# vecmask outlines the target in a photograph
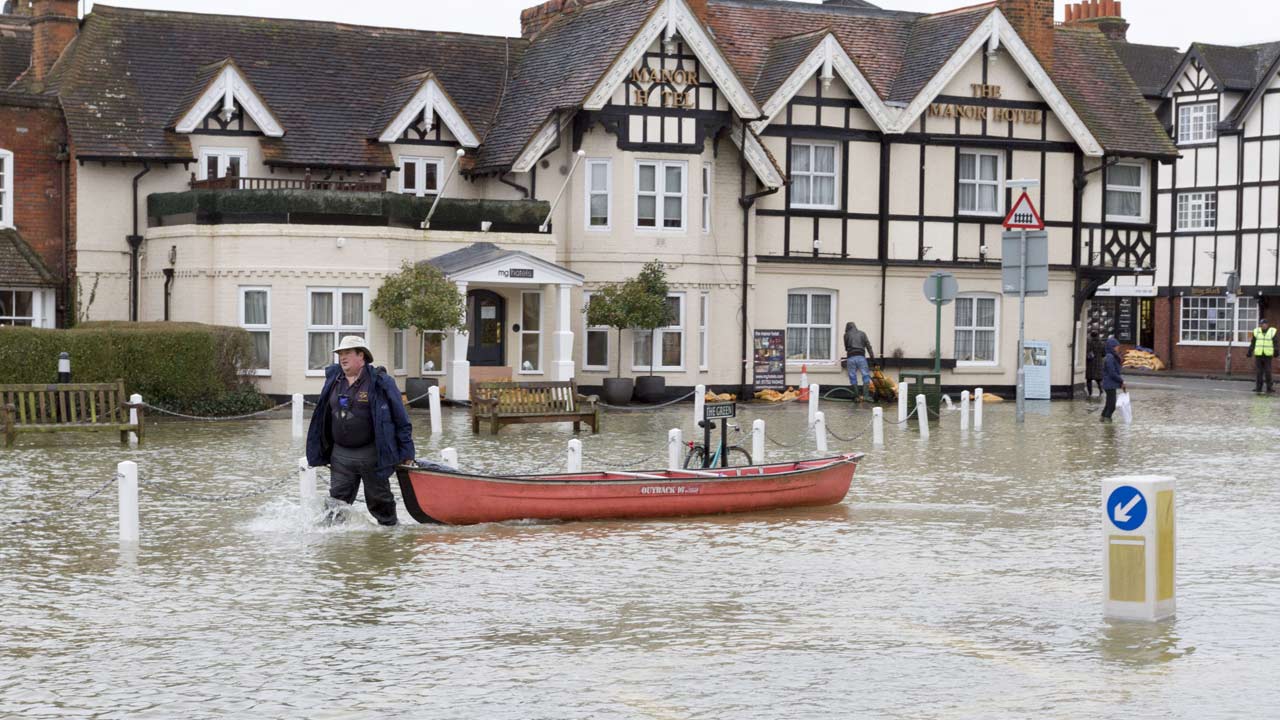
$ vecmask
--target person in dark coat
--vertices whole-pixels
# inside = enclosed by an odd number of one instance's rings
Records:
[[[865,399],[875,400],[875,394],[871,387],[872,379],[868,359],[874,359],[874,353],[869,339],[865,332],[859,330],[854,322],[847,322],[843,338],[846,355],[846,366],[850,383],[855,389],[857,402],[861,402]],[[861,383],[857,376],[861,374]]]
[[[314,467],[329,465],[331,470],[329,511],[335,517],[342,503],[352,504],[363,480],[367,508],[380,525],[389,526],[398,524],[395,501],[389,486],[389,478],[396,464],[413,461],[415,454],[411,424],[395,382],[380,368],[372,367],[373,357],[360,336],[345,336],[337,348],[338,362],[325,368],[325,381],[311,419],[306,446],[308,464]]]
[[[1105,360],[1105,342],[1098,331],[1092,331],[1086,346],[1086,395],[1092,398],[1092,387],[1096,383],[1101,394]]]
[[[1107,339],[1105,345],[1103,375],[1101,385],[1106,397],[1105,405],[1100,420],[1107,423],[1112,422],[1112,417],[1116,408],[1117,390],[1125,390],[1126,388],[1122,373],[1123,361],[1118,352],[1119,342],[1113,335]]]

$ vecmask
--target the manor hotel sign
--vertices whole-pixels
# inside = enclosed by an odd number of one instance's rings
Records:
[[[1032,124],[1042,123],[1043,114],[1041,110],[1006,107],[998,107],[952,103],[935,103],[930,105],[928,112],[929,117],[954,118]],[[992,100],[1001,98],[1001,88],[997,85],[974,83],[971,86],[973,97]]]
[[[697,70],[669,69],[656,70],[646,67],[633,69],[630,79],[632,83],[641,86],[634,90],[634,104],[642,106],[647,106],[655,90],[654,85],[666,86],[660,92],[661,108],[693,108],[696,100],[692,91],[698,85],[698,74]]]

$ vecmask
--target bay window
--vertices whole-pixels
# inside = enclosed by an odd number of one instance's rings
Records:
[[[444,351],[445,333],[440,331],[423,331],[421,341],[422,351],[421,374],[426,375],[444,375]]]

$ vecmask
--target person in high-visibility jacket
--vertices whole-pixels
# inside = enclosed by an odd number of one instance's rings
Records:
[[[1255,359],[1256,370],[1255,393],[1262,393],[1265,378],[1265,393],[1274,393],[1272,370],[1272,366],[1276,352],[1276,328],[1270,327],[1267,319],[1262,317],[1258,327],[1253,330],[1251,344],[1247,354],[1252,355]]]

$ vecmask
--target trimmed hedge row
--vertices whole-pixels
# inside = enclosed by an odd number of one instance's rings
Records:
[[[16,327],[0,327],[0,364],[9,369],[4,383],[51,383],[56,381],[58,356],[63,351],[70,353],[73,382],[111,382],[123,378],[127,393],[140,393],[146,402],[181,412],[198,415],[223,415],[250,412],[272,405],[236,368],[246,365],[253,351],[250,337],[243,329],[190,323],[144,323],[106,322],[81,324],[78,328],[53,330]]]
[[[222,224],[264,222],[302,224],[328,224],[342,218],[353,224],[417,228],[430,211],[433,198],[391,193],[306,190],[194,190],[174,193],[156,193],[148,196],[149,226],[184,224]],[[535,232],[550,210],[547,201],[482,200],[445,198],[440,201],[432,218],[432,229],[478,231],[482,221],[491,222],[493,232]]]

